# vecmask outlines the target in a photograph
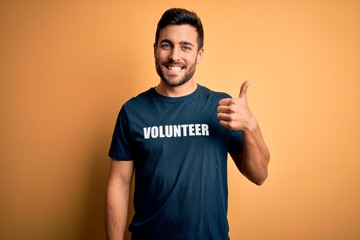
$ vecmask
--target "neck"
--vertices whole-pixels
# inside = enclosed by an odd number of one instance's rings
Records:
[[[191,80],[180,86],[171,86],[167,84],[162,81],[155,87],[155,90],[161,95],[168,97],[180,97],[188,95],[192,93],[197,89],[197,84],[193,81]]]

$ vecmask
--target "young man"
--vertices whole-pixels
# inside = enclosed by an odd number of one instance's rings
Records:
[[[135,214],[129,227],[133,240],[221,240],[228,239],[227,202],[228,197],[227,182],[227,152],[231,155],[241,173],[254,183],[260,185],[267,177],[267,167],[269,160],[269,152],[265,144],[255,117],[251,113],[248,107],[246,94],[249,83],[242,83],[239,98],[231,98],[228,94],[215,92],[197,84],[194,79],[195,67],[203,59],[203,30],[201,22],[197,15],[184,9],[170,9],[164,13],[157,26],[154,50],[156,69],[161,80],[157,86],[142,93],[126,102],[121,109],[116,124],[109,154],[111,158],[111,169],[107,193],[107,212],[106,223],[108,239],[123,239],[126,226],[131,181],[135,171],[135,185],[134,202]]]

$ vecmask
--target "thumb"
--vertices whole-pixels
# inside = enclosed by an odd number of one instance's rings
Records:
[[[247,90],[250,84],[249,81],[245,81],[242,85],[240,90],[239,97],[240,98],[247,97]]]

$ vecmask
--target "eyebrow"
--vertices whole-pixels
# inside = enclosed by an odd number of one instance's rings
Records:
[[[186,41],[185,41],[181,41],[180,44],[185,45],[195,46],[190,42]]]
[[[194,47],[194,46],[191,42],[187,41],[181,41],[180,44],[183,45],[188,45]],[[159,42],[161,43],[168,43],[172,44],[174,43],[170,40],[168,39],[164,39]]]

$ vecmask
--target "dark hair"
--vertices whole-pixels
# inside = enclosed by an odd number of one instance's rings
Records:
[[[162,16],[158,23],[156,33],[155,40],[155,44],[157,44],[159,39],[160,30],[169,25],[177,25],[188,24],[196,28],[198,35],[197,44],[198,42],[198,49],[202,49],[204,42],[204,33],[202,24],[200,19],[195,12],[189,11],[185,9],[179,8],[173,8],[168,10],[162,15]]]

